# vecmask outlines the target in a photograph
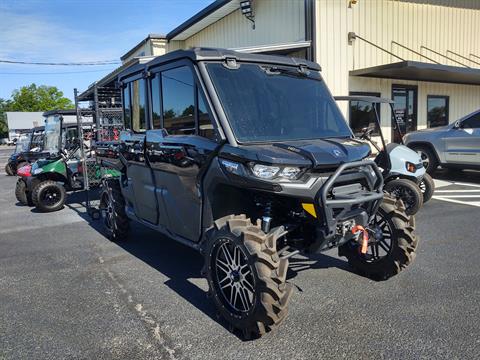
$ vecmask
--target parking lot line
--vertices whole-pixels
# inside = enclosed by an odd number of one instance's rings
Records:
[[[476,190],[463,189],[459,190],[458,189],[454,189],[452,190],[435,190],[435,193],[439,193],[437,192],[444,193],[456,192],[467,193],[473,193],[480,192],[480,189]]]
[[[479,190],[473,190],[467,189],[461,190],[455,189],[453,190],[435,190],[435,193],[470,193],[476,193],[480,192],[480,188]]]
[[[471,195],[465,194],[467,195],[448,195],[448,198],[480,198],[480,195]],[[442,197],[444,196],[440,196],[438,197]]]
[[[466,186],[480,188],[480,185],[476,184],[467,183],[459,182],[452,182],[452,185]]]
[[[480,201],[476,201],[472,202],[456,200],[457,199],[453,199],[450,197],[434,196],[431,198],[438,200],[454,203],[473,206],[478,207],[480,207]]]

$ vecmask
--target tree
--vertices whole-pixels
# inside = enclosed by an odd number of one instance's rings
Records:
[[[30,112],[39,111],[46,111],[58,109],[69,109],[74,107],[73,103],[67,98],[63,97],[63,92],[53,86],[49,86],[32,84],[28,86],[24,86],[17,90],[13,91],[8,109],[10,111],[26,111]]]
[[[31,85],[22,87],[12,92],[11,99],[8,100],[0,98],[0,138],[8,135],[8,128],[6,120],[5,112],[10,111],[24,111],[28,112],[56,110],[57,109],[61,110],[70,109],[74,107],[73,103],[69,99],[64,97],[62,91],[55,87],[51,86],[31,84]]]
[[[5,112],[8,111],[11,104],[11,101],[0,98],[0,138],[6,137],[8,134],[8,128],[6,120]]]

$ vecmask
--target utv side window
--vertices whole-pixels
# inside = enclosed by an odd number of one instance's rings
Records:
[[[130,87],[130,83],[127,83],[123,90],[123,105],[124,125],[125,129],[130,129],[132,128],[131,119],[131,114]]]
[[[183,66],[162,72],[162,85],[164,128],[172,135],[176,135],[195,134],[195,117],[194,84],[194,80],[192,72],[188,66]]]
[[[132,129],[136,132],[141,132],[147,130],[146,107],[146,98],[145,79],[138,79],[140,80],[133,81],[131,85],[131,97]]]

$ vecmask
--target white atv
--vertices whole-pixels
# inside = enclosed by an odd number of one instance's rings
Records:
[[[348,101],[351,103],[368,103],[372,105],[375,121],[367,127],[362,129],[363,132],[360,137],[370,142],[377,151],[375,161],[382,170],[385,185],[384,190],[397,198],[402,199],[405,205],[407,214],[412,215],[416,214],[423,204],[432,198],[435,186],[433,180],[425,170],[421,158],[418,153],[402,144],[392,143],[386,144],[384,138],[381,127],[379,115],[377,109],[376,104],[389,104],[391,111],[394,131],[398,132],[398,139],[402,138],[396,118],[394,115],[393,101],[389,99],[369,96],[343,96],[334,98],[338,101]],[[381,147],[371,138],[374,132],[380,136]]]

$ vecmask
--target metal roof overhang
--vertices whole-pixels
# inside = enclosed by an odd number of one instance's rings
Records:
[[[210,25],[226,16],[239,8],[239,0],[216,0],[211,4],[167,34],[167,38],[169,41],[174,40],[184,40],[195,34]]]
[[[153,59],[155,56],[147,56],[143,57],[136,57],[131,59],[120,66],[99,80],[90,85],[87,90],[78,95],[78,101],[89,101],[94,99],[95,86],[100,87],[110,87],[114,88],[117,80],[118,75],[122,72],[131,67],[138,64],[143,64]]]
[[[311,41],[297,41],[299,42],[283,43],[278,44],[260,45],[247,47],[233,48],[229,49],[239,52],[252,53],[265,53],[300,49],[307,48],[311,46]]]
[[[469,68],[444,65],[413,61],[403,61],[394,63],[367,68],[350,71],[350,76],[382,78],[408,80],[446,83],[472,85],[480,85],[480,69]]]

